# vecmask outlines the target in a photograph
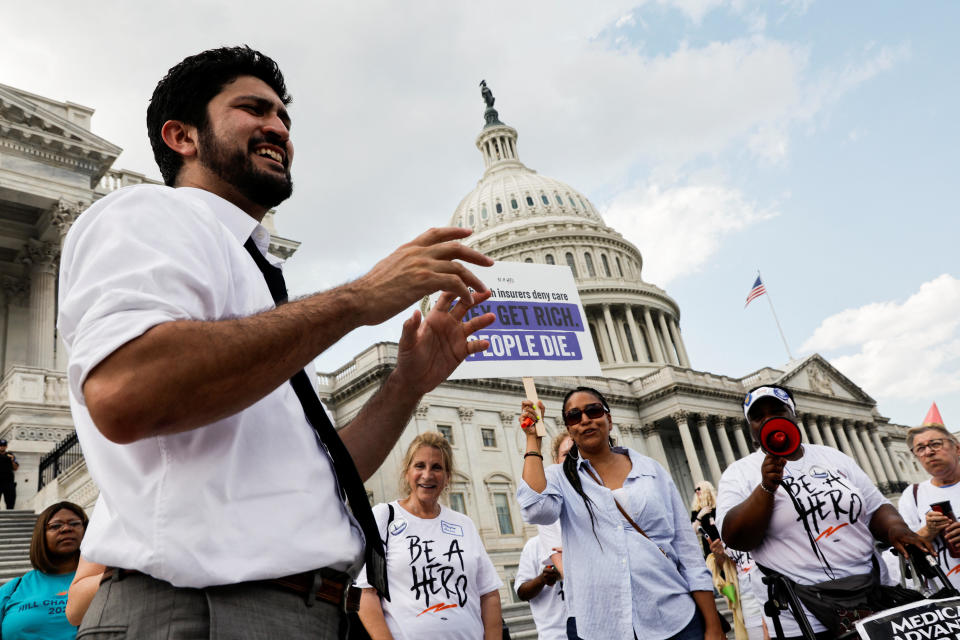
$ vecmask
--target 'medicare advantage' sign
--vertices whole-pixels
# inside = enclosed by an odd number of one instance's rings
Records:
[[[491,298],[468,311],[465,320],[491,312],[497,317],[493,324],[473,335],[470,339],[485,339],[490,341],[490,347],[484,351],[470,356],[450,375],[450,379],[505,377],[564,376],[600,376],[601,372],[593,341],[571,271],[567,266],[561,266],[508,262],[498,262],[489,268],[465,265],[478,276],[491,291]]]

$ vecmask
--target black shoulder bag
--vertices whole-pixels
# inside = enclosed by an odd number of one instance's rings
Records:
[[[856,622],[875,613],[897,606],[922,600],[924,596],[916,591],[899,586],[888,586],[880,584],[879,571],[876,555],[872,556],[872,569],[870,573],[836,578],[833,570],[819,546],[803,514],[803,510],[787,487],[783,487],[802,522],[813,550],[824,571],[831,579],[811,585],[801,585],[781,573],[757,563],[762,573],[791,586],[793,592],[803,605],[837,638],[855,631]],[[768,585],[768,596],[770,600],[776,600],[775,585],[772,580]],[[778,612],[774,611],[772,616],[778,634],[782,637]]]
[[[347,640],[371,640],[371,639],[356,611],[348,614],[349,622],[349,631]],[[385,537],[383,541],[384,554],[386,555],[388,543],[390,537],[389,532],[390,525],[395,517],[395,511],[392,503],[387,503],[388,509],[388,518],[385,529]]]

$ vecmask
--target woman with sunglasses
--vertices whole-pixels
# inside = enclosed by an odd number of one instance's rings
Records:
[[[910,429],[907,433],[907,445],[930,476],[928,480],[908,486],[900,497],[898,508],[908,526],[920,536],[934,545],[940,566],[950,579],[954,587],[960,588],[960,529],[960,523],[946,515],[943,503],[948,502],[955,516],[960,510],[960,446],[955,436],[944,427],[937,425],[926,425]]]
[[[82,508],[70,502],[59,502],[47,508],[39,515],[34,528],[30,549],[30,560],[34,570],[5,584],[0,590],[0,636],[5,640],[71,640],[76,637],[77,628],[68,621],[65,614],[67,592],[76,571],[80,553],[80,546],[88,520]]]
[[[581,386],[565,394],[562,406],[563,420],[574,443],[562,466],[544,467],[536,427],[525,418],[537,419],[532,403],[523,402],[521,420],[527,438],[522,478],[517,495],[525,522],[547,525],[559,518],[562,530],[566,603],[576,622],[576,636],[588,640],[631,637],[646,640],[716,640],[724,637],[714,599],[712,582],[680,496],[668,473],[655,461],[632,450],[612,446],[610,438],[612,423],[608,404],[599,391]]]

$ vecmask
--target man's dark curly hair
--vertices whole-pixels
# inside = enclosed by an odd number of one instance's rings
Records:
[[[248,46],[243,46],[211,49],[186,58],[171,69],[156,86],[147,109],[147,122],[148,134],[154,155],[165,184],[173,186],[183,163],[182,157],[166,145],[161,136],[161,129],[166,121],[176,120],[203,130],[208,124],[207,105],[225,86],[241,76],[252,76],[260,79],[270,86],[285,105],[291,102],[280,68],[272,59]]]

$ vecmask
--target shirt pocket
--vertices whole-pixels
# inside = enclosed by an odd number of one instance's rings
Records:
[[[672,539],[673,535],[672,524],[669,519],[663,503],[663,497],[658,493],[654,477],[649,476],[641,476],[630,485],[627,494],[627,504],[620,503],[630,516],[649,537],[659,543]],[[632,526],[627,523],[630,531],[635,531]]]

